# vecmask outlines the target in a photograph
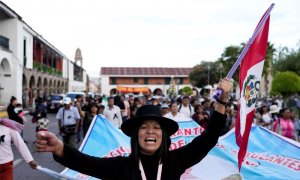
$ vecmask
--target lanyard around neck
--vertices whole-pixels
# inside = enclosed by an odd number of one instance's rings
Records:
[[[139,168],[141,172],[142,180],[147,180],[143,166],[141,162],[141,160],[139,160]],[[160,163],[158,167],[157,176],[157,180],[161,180],[162,168],[162,163]]]

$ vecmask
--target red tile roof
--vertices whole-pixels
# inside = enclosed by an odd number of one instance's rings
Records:
[[[101,70],[100,74],[103,75],[136,75],[134,76],[141,75],[141,76],[148,75],[159,75],[164,76],[164,75],[168,76],[172,75],[176,76],[188,76],[192,69],[193,68],[172,68],[152,67],[102,67]]]

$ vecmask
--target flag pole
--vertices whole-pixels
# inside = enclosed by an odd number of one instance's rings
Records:
[[[236,61],[228,73],[226,77],[226,78],[231,79],[233,75],[237,69],[243,59],[248,51],[254,40],[255,40],[261,29],[264,25],[271,12],[271,11],[275,5],[273,2],[268,9],[259,23],[252,36],[249,40],[245,47],[244,48]],[[217,100],[219,99],[222,93],[223,93],[221,89],[217,89],[217,90],[214,96],[213,97]]]

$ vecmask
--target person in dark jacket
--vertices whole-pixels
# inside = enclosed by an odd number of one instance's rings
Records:
[[[9,119],[13,120],[21,124],[23,124],[23,120],[20,116],[19,118],[18,114],[13,110],[17,107],[15,107],[17,103],[17,100],[13,95],[10,100],[10,103],[7,108],[7,112]]]
[[[178,124],[174,121],[168,118],[162,117],[159,107],[151,105],[145,105],[138,109],[135,117],[129,119],[122,124],[121,129],[127,136],[131,137],[131,154],[127,157],[123,157],[119,156],[110,158],[105,158],[93,157],[82,153],[74,148],[62,143],[54,134],[47,132],[37,132],[37,142],[36,146],[38,152],[52,152],[54,159],[65,166],[85,174],[102,179],[109,179],[152,180],[158,179],[169,180],[179,180],[185,170],[200,162],[216,144],[221,131],[225,124],[226,119],[224,102],[226,102],[229,93],[232,87],[232,82],[227,79],[222,79],[219,84],[219,88],[223,90],[222,94],[219,101],[215,106],[215,110],[212,115],[206,130],[201,135],[197,137],[190,143],[178,149],[170,151],[169,149],[171,141],[170,136],[178,130]]]

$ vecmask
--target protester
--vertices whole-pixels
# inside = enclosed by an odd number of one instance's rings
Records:
[[[84,102],[84,98],[83,100],[84,96],[79,94],[75,96],[74,106],[78,109],[79,115],[80,115],[79,124],[76,134],[77,143],[81,141],[81,135],[80,137],[81,133],[80,135],[81,131],[81,127],[83,116],[81,116],[82,112],[84,111],[83,108],[85,109],[88,105],[84,103],[86,102],[89,102],[87,101]]]
[[[67,97],[66,96],[63,100],[64,107],[61,107],[58,112],[56,116],[56,119],[58,119],[58,122],[59,134],[62,136],[64,143],[69,144],[69,145],[74,147],[76,143],[76,134],[78,129],[80,117],[78,110],[76,107],[71,106],[71,98]]]
[[[283,108],[282,110],[282,114],[280,118],[274,123],[273,131],[283,136],[293,140],[298,141],[298,138],[295,130],[294,123],[291,119],[291,112],[289,108]]]
[[[105,107],[104,105],[100,105],[99,107],[98,114],[102,114],[103,115]]]
[[[291,120],[294,122],[295,132],[298,138],[298,141],[300,141],[300,119],[296,117],[296,115],[295,111],[292,111],[291,114]]]
[[[162,116],[165,116],[168,112],[169,114],[170,108],[167,104],[166,104],[162,104],[160,108],[161,108],[161,112]]]
[[[185,96],[182,98],[182,102],[178,107],[178,112],[184,115],[186,119],[187,118],[191,118],[194,113],[194,107],[190,104],[190,100],[189,96]]]
[[[17,103],[14,110],[16,114],[18,114],[19,117],[22,118],[23,122],[28,122],[27,117],[26,119],[26,114],[30,113],[28,111],[24,111],[22,105],[23,104]]]
[[[125,99],[125,95],[123,93],[120,97],[120,104],[121,104],[123,105],[119,106],[121,110],[122,120],[124,122],[128,119],[130,118],[130,106],[129,102]],[[124,107],[122,110],[121,106]]]
[[[270,111],[269,112],[271,115],[272,121],[274,122],[278,120],[279,116],[279,109],[277,105],[275,104],[274,104],[270,106]]]
[[[180,121],[189,120],[192,118],[184,116],[184,114],[183,114],[179,112],[178,113],[178,108],[177,103],[173,102],[172,104],[171,102],[170,108],[170,112],[165,115],[164,117],[171,119],[177,122]]]
[[[30,152],[19,134],[22,130],[20,127],[24,127],[22,125],[16,122],[9,122],[12,120],[6,119],[2,119],[1,117],[0,122],[0,180],[13,180],[13,158],[12,143],[14,143],[14,144],[22,156],[25,161],[34,169],[37,167],[37,164],[33,159],[30,153]]]
[[[23,124],[23,122],[22,117],[21,119],[15,111],[15,107],[17,103],[18,105],[17,100],[13,95],[10,100],[10,103],[7,108],[8,118],[17,122],[21,124]]]
[[[147,104],[147,101],[145,97],[140,97],[138,100],[137,105],[136,103],[135,110],[133,112],[133,116],[131,117],[134,117],[136,113],[137,110],[141,107]]]
[[[206,129],[208,122],[208,114],[205,113],[207,112],[203,112],[203,109],[201,105],[200,104],[196,104],[194,108],[195,112],[192,117],[193,120],[199,124],[202,128]]]
[[[226,104],[225,106],[226,122],[225,126],[222,130],[220,135],[223,135],[227,133],[231,128],[231,126],[233,119],[231,104]]]
[[[213,111],[211,104],[211,101],[207,99],[202,102],[203,111],[204,111],[208,114],[209,118],[208,116],[209,120],[211,116]]]
[[[114,99],[113,97],[109,97],[108,100],[108,107],[104,109],[103,116],[104,114],[104,116],[114,127],[119,128],[121,127],[122,121],[121,111],[119,107],[115,105],[114,104]]]
[[[13,95],[10,100],[10,104],[8,105],[7,110],[8,118],[12,120],[21,124],[24,124],[23,120],[15,111],[16,105],[18,104],[17,100]],[[20,132],[22,139],[23,137],[23,131]],[[25,143],[29,143],[27,141],[23,139]]]
[[[142,106],[137,112],[135,117],[128,120],[123,123],[121,128],[123,132],[131,138],[131,153],[129,157],[125,157],[99,158],[86,155],[60,141],[55,135],[49,132],[37,132],[37,143],[36,147],[38,152],[52,152],[55,160],[67,167],[88,175],[102,179],[179,179],[185,170],[200,162],[216,144],[220,133],[225,124],[225,105],[216,102],[215,110],[205,131],[201,135],[197,137],[190,143],[185,146],[172,151],[169,150],[171,141],[170,136],[178,130],[178,124],[174,121],[170,119],[162,117],[160,111],[159,107],[151,105]],[[232,86],[232,82],[226,79],[222,79],[219,83],[218,87],[224,92],[220,97],[220,101],[226,101]]]
[[[40,115],[41,112],[47,112],[47,107],[44,105],[43,100],[43,99],[39,97],[35,100],[36,106],[35,105],[35,110],[34,112],[30,112],[30,115],[32,115],[32,123],[36,123],[39,115]]]
[[[269,112],[267,104],[263,103],[261,106],[260,111],[259,109],[260,118],[258,122],[259,125],[268,129],[271,130],[272,128],[273,123],[271,114]]]
[[[89,107],[91,108],[87,111],[83,111],[82,114],[83,119],[82,123],[83,131],[83,136],[84,138],[86,134],[95,115],[97,115],[99,110],[99,106],[95,103],[92,103]]]

